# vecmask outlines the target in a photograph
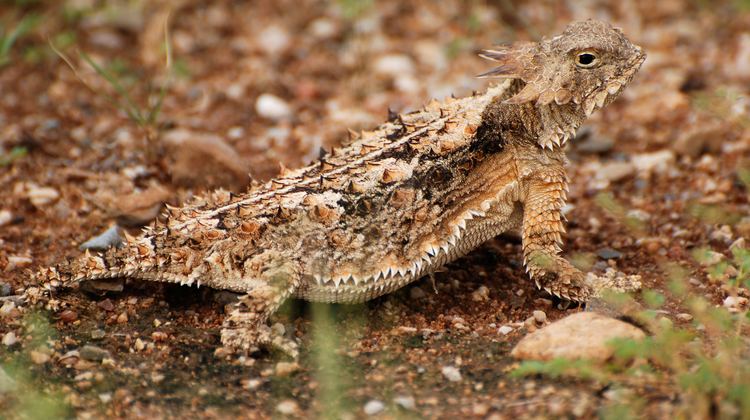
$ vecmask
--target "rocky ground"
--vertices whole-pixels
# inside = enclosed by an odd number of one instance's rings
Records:
[[[571,187],[565,253],[580,265],[600,273],[609,267],[641,276],[645,287],[664,292],[673,266],[680,267],[692,294],[735,312],[746,311],[748,291],[728,281],[746,274],[748,267],[714,272],[750,234],[748,187],[750,180],[750,16],[747,2],[658,1],[590,2],[504,2],[234,1],[75,1],[60,2],[14,1],[0,7],[0,36],[7,42],[15,27],[23,29],[7,51],[0,45],[0,403],[0,412],[16,416],[142,417],[191,416],[219,417],[326,416],[438,417],[595,416],[619,401],[609,384],[576,378],[520,377],[509,374],[520,364],[509,352],[529,332],[582,309],[562,307],[534,288],[521,267],[519,243],[506,239],[493,240],[430,279],[362,306],[329,306],[290,302],[276,319],[301,340],[303,354],[295,363],[273,352],[240,359],[215,352],[226,296],[216,291],[133,283],[125,291],[104,296],[62,292],[59,312],[33,311],[15,297],[32,285],[29,273],[80,253],[77,246],[117,224],[133,234],[160,214],[162,203],[176,204],[217,186],[240,192],[251,179],[265,181],[284,167],[302,166],[347,138],[347,129],[371,128],[386,118],[389,109],[408,112],[429,100],[484,89],[489,81],[473,77],[489,68],[475,53],[500,42],[529,39],[559,33],[569,21],[591,17],[611,21],[648,52],[648,60],[625,94],[582,128],[569,150]],[[686,400],[675,387],[629,387],[643,396],[643,414],[665,417]],[[687,329],[701,329],[678,301],[668,298],[659,315]],[[172,60],[165,67],[165,24],[168,20]],[[113,76],[109,81],[90,62]]]

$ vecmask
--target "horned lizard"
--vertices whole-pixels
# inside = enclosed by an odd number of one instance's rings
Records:
[[[74,285],[81,281],[115,277],[203,286],[243,293],[229,311],[221,333],[222,344],[233,349],[247,349],[276,340],[266,321],[286,299],[295,297],[311,301],[351,303],[369,300],[393,291],[431,273],[503,232],[514,231],[521,233],[524,263],[532,281],[549,293],[571,301],[584,302],[596,291],[595,276],[587,276],[560,256],[564,228],[561,213],[568,187],[564,147],[588,115],[616,99],[646,59],[642,50],[609,24],[591,20],[570,24],[561,35],[535,43],[519,43],[483,52],[481,56],[500,64],[481,76],[505,79],[483,93],[464,98],[430,102],[424,109],[394,117],[373,131],[365,132],[310,166],[290,171],[239,196],[218,190],[178,208],[169,207],[163,218],[137,237],[127,237],[124,246],[98,254],[87,253],[74,261],[42,272],[39,281],[49,287]]]

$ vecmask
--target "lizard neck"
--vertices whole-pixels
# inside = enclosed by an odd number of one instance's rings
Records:
[[[509,142],[515,142],[530,143],[542,148],[553,150],[562,148],[567,140],[575,136],[575,131],[585,120],[586,114],[581,106],[572,102],[560,105],[553,102],[547,105],[538,106],[533,102],[518,104],[509,104],[504,102],[520,91],[526,83],[519,79],[514,79],[502,94],[496,97],[485,109],[482,115],[482,123],[477,133],[477,146],[495,145],[491,150],[501,150],[503,145]]]
[[[583,122],[586,117],[583,107],[572,102],[560,105],[554,102],[547,105],[538,106],[532,102],[522,104],[514,106],[517,111],[516,118],[521,122],[527,134],[532,138],[543,148],[553,149],[563,147],[568,140],[574,137],[577,129]],[[503,101],[513,96],[527,84],[519,79],[514,79],[507,92],[501,97]]]

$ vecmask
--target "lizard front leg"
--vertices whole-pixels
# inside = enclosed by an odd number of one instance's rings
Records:
[[[267,325],[268,318],[276,312],[286,299],[290,297],[299,286],[300,280],[299,274],[287,263],[271,268],[264,273],[260,279],[250,279],[246,281],[250,286],[248,292],[229,308],[228,314],[223,323],[221,334],[221,341],[224,346],[235,351],[246,352],[254,349],[259,346],[277,348],[295,359],[297,355],[297,345],[294,341],[286,339]]]
[[[567,188],[567,180],[564,172],[560,172],[537,177],[528,180],[522,222],[522,243],[525,265],[528,273],[537,286],[556,296],[578,302],[585,302],[592,293],[586,282],[586,275],[565,259],[560,256],[562,240],[561,235],[565,232],[562,219],[561,209],[565,203]]]

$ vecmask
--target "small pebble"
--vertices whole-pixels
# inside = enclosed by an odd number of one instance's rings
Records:
[[[110,353],[106,350],[96,346],[90,345],[85,345],[80,349],[79,353],[81,358],[85,360],[92,361],[100,362],[106,358],[111,358]]]
[[[10,300],[6,300],[0,308],[0,317],[3,317],[11,315],[11,314],[16,307],[15,303]]]
[[[489,411],[489,406],[485,404],[481,403],[478,403],[473,405],[472,410],[473,414],[477,416],[485,416]]]
[[[486,286],[482,285],[472,293],[472,300],[475,301],[480,302],[487,301],[489,298],[489,290]]]
[[[71,310],[67,309],[60,313],[59,318],[62,321],[66,323],[71,323],[77,320],[78,319],[78,315],[76,311]]]
[[[0,282],[0,297],[10,296],[12,294],[12,290],[11,286],[7,283],[3,282]]]
[[[374,71],[378,74],[395,77],[405,74],[413,74],[415,69],[413,61],[409,56],[401,54],[390,54],[388,55],[384,55],[376,59],[373,63]]]
[[[105,299],[97,303],[96,306],[108,312],[110,312],[114,310],[114,305],[110,299]]]
[[[24,256],[11,255],[7,257],[7,264],[4,271],[8,272],[13,270],[17,268],[21,268],[29,266],[33,262],[32,257]]]
[[[0,226],[3,226],[11,222],[13,218],[12,213],[8,210],[2,209],[4,210],[0,210]]]
[[[457,382],[463,380],[459,369],[453,366],[444,366],[441,370],[442,375],[447,379],[452,382]]]
[[[545,323],[547,319],[547,316],[545,312],[540,310],[534,310],[533,313],[534,320],[538,323],[541,324]]]
[[[117,316],[116,321],[119,324],[123,324],[127,323],[129,319],[127,313],[128,312],[122,312]]]
[[[244,389],[250,390],[254,390],[258,388],[262,385],[263,381],[261,379],[255,378],[251,378],[253,379],[244,380],[242,381],[242,385]]]
[[[502,325],[498,330],[499,333],[503,335],[507,335],[508,334],[514,330],[513,328],[507,325]]]
[[[272,94],[264,93],[258,97],[255,103],[255,109],[259,116],[273,120],[289,119],[292,115],[292,110],[286,101]]]
[[[32,362],[39,365],[47,363],[50,359],[50,357],[47,353],[35,350],[33,350],[29,352],[29,356]]]
[[[401,395],[394,397],[393,402],[397,405],[407,410],[416,410],[416,405],[414,397],[410,396]]]
[[[120,235],[119,228],[117,225],[113,225],[102,233],[86,241],[78,247],[81,251],[86,249],[93,250],[102,251],[114,246],[118,248],[122,246],[123,241]]]
[[[96,329],[91,331],[91,338],[94,340],[100,340],[104,338],[105,336],[105,331],[104,331],[100,329]]]
[[[617,259],[621,258],[622,254],[622,253],[616,250],[609,248],[602,248],[597,251],[597,255],[601,258],[606,260],[609,259]]]
[[[275,367],[275,372],[277,376],[287,376],[297,371],[301,367],[297,363],[293,362],[278,362]]]
[[[137,337],[134,344],[135,350],[139,352],[144,350],[146,346],[145,342],[142,339],[138,338]]]
[[[688,322],[693,320],[693,316],[691,314],[687,313],[679,313],[681,314],[677,314],[676,317],[677,319],[684,322]]]
[[[59,195],[58,191],[53,188],[47,187],[40,187],[33,184],[29,184],[26,195],[30,202],[36,207],[41,207],[51,203],[58,199]]]
[[[298,405],[295,401],[287,399],[280,402],[276,407],[276,411],[282,414],[287,415],[291,415],[296,413],[299,409]]]
[[[167,340],[168,336],[166,333],[160,331],[156,331],[151,334],[152,341],[153,340],[156,342],[163,342]]]
[[[372,416],[381,413],[385,408],[384,403],[378,400],[370,400],[365,404],[364,409],[365,414]]]
[[[744,297],[738,296],[727,296],[723,302],[723,306],[733,312],[736,312],[742,309],[748,305],[748,299]]]
[[[17,343],[18,341],[17,337],[13,331],[10,331],[3,336],[2,343],[4,346],[9,347]]]

